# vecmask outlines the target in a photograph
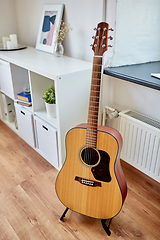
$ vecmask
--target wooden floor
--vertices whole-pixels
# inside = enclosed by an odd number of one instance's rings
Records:
[[[128,239],[136,239],[149,240],[160,239],[160,185],[155,182],[123,162],[123,168],[126,178],[128,186],[128,195],[124,205],[120,214],[113,219],[110,227],[111,233],[110,237],[106,234],[101,225],[101,220],[90,218],[71,211],[68,212],[63,222],[59,219],[65,208],[58,199],[55,192],[55,180],[58,172],[37,153],[4,124],[0,120],[0,240],[25,240],[57,240],[61,239],[68,240],[84,240],[111,239],[115,240]]]

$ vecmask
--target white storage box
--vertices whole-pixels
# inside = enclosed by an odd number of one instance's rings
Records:
[[[14,108],[14,101],[5,95],[6,94],[1,93],[3,106],[4,118],[6,120],[9,122],[13,122],[14,120],[14,116],[13,112]]]
[[[54,167],[58,168],[59,166],[58,154],[57,139],[57,131],[54,127],[47,123],[43,120],[36,116],[35,117],[35,121],[37,140],[36,138],[37,147],[42,154]]]
[[[1,91],[8,95],[10,98],[14,99],[13,85],[12,80],[10,66],[9,62],[5,61],[1,59],[0,60],[0,79]]]
[[[34,126],[33,128],[33,113],[24,107],[18,104],[15,104],[15,105],[17,120],[19,135],[29,144],[33,147],[35,147]]]

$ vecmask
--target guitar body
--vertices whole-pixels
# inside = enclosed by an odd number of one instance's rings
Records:
[[[87,124],[82,124],[68,131],[66,138],[66,154],[67,152],[66,160],[56,180],[56,191],[60,200],[65,206],[74,211],[91,217],[103,219],[110,219],[117,215],[121,209],[127,193],[127,185],[120,165],[120,161],[119,157],[122,145],[122,139],[120,134],[115,130],[107,127],[99,126],[97,129],[97,143],[96,148],[87,148],[85,144],[86,142],[86,138]],[[93,155],[95,155],[95,161],[93,162],[84,159],[83,153],[86,148],[89,154],[93,160]]]

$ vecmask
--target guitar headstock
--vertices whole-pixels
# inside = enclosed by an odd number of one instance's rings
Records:
[[[108,39],[112,40],[114,38],[110,37],[112,36],[108,37],[108,30],[113,31],[113,28],[109,29],[109,24],[105,22],[100,22],[94,30],[96,30],[96,34],[97,35],[93,36],[94,40],[94,43],[90,46],[92,46],[92,50],[93,50],[96,56],[103,56],[104,52],[108,50],[108,47],[113,47],[110,45],[108,45]]]

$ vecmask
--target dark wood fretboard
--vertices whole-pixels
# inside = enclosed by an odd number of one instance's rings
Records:
[[[96,148],[97,136],[98,115],[99,105],[100,92],[101,76],[102,61],[102,57],[96,56],[95,55],[93,61],[92,78],[91,87],[89,104],[88,119],[87,129],[86,138],[86,145],[87,147]]]

